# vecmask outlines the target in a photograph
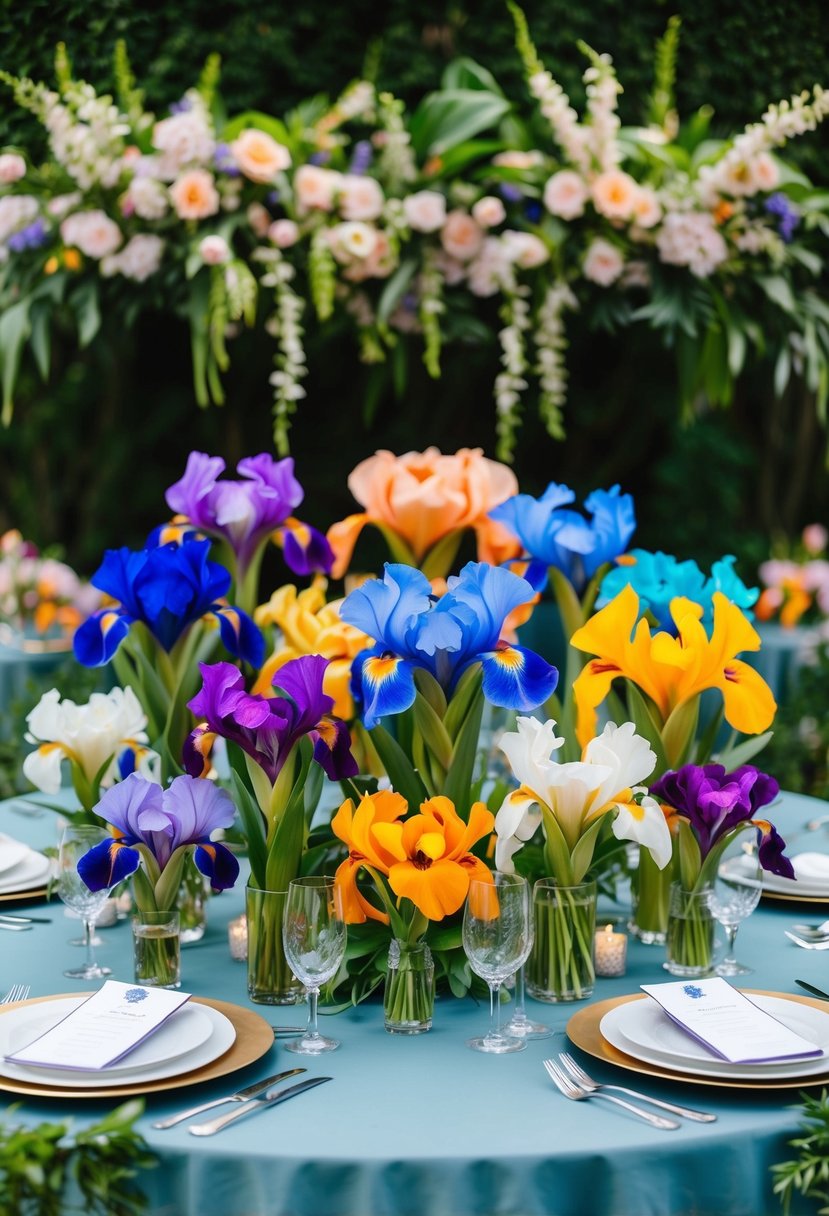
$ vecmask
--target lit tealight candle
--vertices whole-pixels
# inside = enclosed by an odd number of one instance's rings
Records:
[[[607,924],[604,928],[596,932],[594,940],[594,949],[595,969],[597,976],[624,976],[626,964],[627,936],[623,933],[614,931],[612,924]]]
[[[243,961],[247,959],[248,948],[247,917],[243,914],[228,923],[228,935],[231,958],[238,961]]]

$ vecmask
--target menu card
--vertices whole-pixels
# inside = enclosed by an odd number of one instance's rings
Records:
[[[119,1061],[164,1024],[191,996],[187,993],[108,980],[102,987],[50,1029],[28,1044],[4,1058],[8,1061],[43,1067],[88,1070],[102,1069]]]
[[[720,977],[685,982],[681,981],[641,986],[642,990],[654,999],[677,1025],[719,1058],[732,1063],[758,1063],[823,1056],[823,1049],[790,1029],[776,1018],[758,1007],[752,1000]]]

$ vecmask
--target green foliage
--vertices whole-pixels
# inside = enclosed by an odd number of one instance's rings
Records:
[[[10,1108],[5,1121],[0,1126],[0,1192],[4,1211],[15,1216],[64,1216],[71,1211],[84,1212],[89,1216],[138,1216],[147,1209],[147,1199],[135,1182],[140,1170],[155,1166],[155,1158],[133,1126],[145,1107],[141,1100],[131,1100],[93,1124],[74,1132],[71,1121],[41,1123],[31,1127],[13,1121],[14,1107]],[[82,1202],[69,1204],[77,1196]]]
[[[782,789],[794,789],[821,799],[829,799],[829,645],[823,643],[817,649],[814,662],[801,666],[795,674],[791,675],[775,719],[773,736],[763,754],[763,765],[779,782]]]
[[[780,1198],[784,1214],[789,1211],[793,1198],[799,1194],[822,1203],[817,1210],[819,1216],[825,1216],[829,1211],[829,1094],[825,1089],[817,1096],[802,1092],[802,1134],[787,1143],[796,1151],[796,1155],[787,1161],[774,1164],[771,1168],[775,1180],[773,1190]]]

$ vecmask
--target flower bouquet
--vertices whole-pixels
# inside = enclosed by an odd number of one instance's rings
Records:
[[[75,628],[87,614],[97,607],[100,597],[93,587],[82,581],[68,565],[47,554],[42,554],[34,544],[24,540],[19,531],[11,530],[0,536],[0,643],[34,653],[63,650],[68,646]]]
[[[431,1027],[434,992],[434,968],[425,935],[431,924],[444,920],[462,908],[472,878],[492,881],[486,863],[470,850],[480,841],[489,837],[493,826],[493,814],[479,801],[470,808],[468,823],[461,819],[451,801],[442,795],[427,799],[412,814],[404,797],[392,791],[380,791],[363,797],[356,809],[352,799],[343,803],[332,821],[333,832],[348,848],[348,855],[336,872],[336,882],[342,894],[345,920],[350,924],[364,924],[368,919],[391,927],[392,941],[389,951],[384,1003],[386,1029],[398,1033],[418,1033]],[[381,906],[372,902],[357,884],[362,870],[371,880]]]
[[[688,765],[663,774],[650,788],[651,796],[663,804],[673,835],[673,912],[668,921],[668,969],[685,976],[706,974],[711,968],[714,924],[706,903],[706,894],[713,885],[724,849],[740,834],[754,828],[758,844],[758,859],[763,869],[786,878],[795,877],[791,861],[784,855],[785,843],[771,822],[756,814],[776,798],[779,790],[776,780],[751,765],[743,765],[729,773],[722,764]]]
[[[591,994],[593,982],[593,933],[596,885],[588,876],[610,844],[607,826],[616,840],[635,841],[649,850],[657,867],[664,868],[672,856],[670,835],[661,810],[641,783],[653,772],[657,757],[647,741],[636,733],[633,722],[606,725],[602,734],[586,743],[580,761],[559,762],[553,753],[563,748],[564,739],[555,735],[555,722],[519,717],[516,732],[504,733],[500,744],[519,787],[507,795],[495,818],[497,870],[514,872],[514,855],[542,828],[544,839],[543,872],[553,883],[542,877],[536,886],[534,947],[527,965],[527,989],[542,1000],[572,1000]]]
[[[328,661],[319,655],[299,657],[284,664],[275,674],[271,695],[246,692],[243,674],[230,663],[200,664],[202,687],[188,705],[201,722],[188,738],[184,762],[189,773],[199,776],[209,765],[209,753],[216,735],[227,741],[232,781],[248,849],[251,872],[248,889],[248,988],[252,999],[266,1003],[289,1003],[297,999],[297,988],[284,957],[281,929],[285,898],[290,880],[298,876],[307,857],[311,820],[319,798],[324,774],[333,780],[355,777],[358,768],[350,752],[350,738],[345,724],[329,715],[334,701],[322,691]]]

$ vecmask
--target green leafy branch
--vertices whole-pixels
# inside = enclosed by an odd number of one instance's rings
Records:
[[[818,1210],[819,1216],[825,1216],[829,1211],[829,1094],[825,1088],[818,1097],[803,1093],[803,1113],[802,1134],[787,1143],[796,1151],[796,1156],[792,1159],[772,1165],[771,1172],[775,1179],[773,1190],[780,1199],[784,1213],[789,1211],[793,1197],[797,1194],[820,1201],[822,1205]]]

